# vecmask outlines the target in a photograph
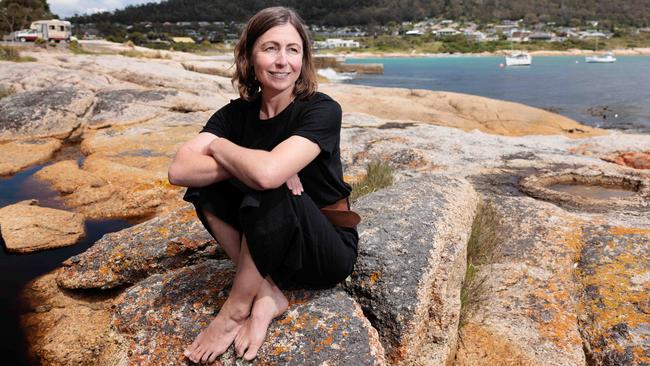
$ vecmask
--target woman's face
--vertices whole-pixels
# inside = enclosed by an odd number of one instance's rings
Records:
[[[289,23],[277,26],[270,29],[257,39],[254,45],[252,58],[255,75],[261,86],[262,94],[268,94],[293,93],[294,86],[301,73],[303,55],[302,40],[297,30]]]

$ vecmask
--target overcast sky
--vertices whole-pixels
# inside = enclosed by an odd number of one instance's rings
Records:
[[[103,11],[110,11],[123,8],[129,5],[156,2],[161,2],[161,0],[48,0],[49,5],[52,12],[62,18],[68,17],[77,13],[81,15],[89,13],[93,13]]]

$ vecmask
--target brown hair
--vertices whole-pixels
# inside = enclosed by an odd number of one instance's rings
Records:
[[[232,80],[233,85],[238,88],[240,96],[245,100],[252,100],[258,95],[260,84],[256,79],[252,63],[252,55],[253,47],[257,39],[270,29],[276,26],[290,24],[296,29],[302,40],[303,57],[301,73],[295,84],[293,94],[300,99],[308,98],[316,91],[317,85],[315,69],[313,62],[311,41],[304,22],[294,10],[284,7],[270,7],[260,11],[249,19],[234,51],[236,70]]]

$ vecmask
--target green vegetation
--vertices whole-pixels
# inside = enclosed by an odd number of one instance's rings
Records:
[[[360,197],[386,187],[392,185],[394,179],[392,169],[389,164],[381,161],[372,161],[366,167],[366,176],[360,181],[352,184],[352,191],[350,197],[350,202],[354,202]]]
[[[1,86],[0,89],[0,99],[4,98],[11,95],[15,94],[16,92],[15,88],[12,86],[8,87]]]
[[[78,41],[74,40],[70,41],[68,45],[68,49],[74,54],[95,54],[95,53],[88,51],[82,47],[82,46]]]
[[[502,242],[500,231],[501,221],[500,216],[494,204],[489,201],[481,201],[475,218],[473,222],[470,237],[467,246],[467,267],[460,295],[461,304],[459,328],[466,324],[471,314],[477,310],[480,304],[484,301],[488,289],[485,282],[487,277],[480,270],[480,266],[492,262],[495,254]]]
[[[50,19],[54,17],[49,8],[49,6],[46,0],[2,0],[0,3],[0,35],[3,33],[10,33],[17,30],[28,28],[32,21],[43,19]]]
[[[153,52],[146,52],[134,50],[127,50],[129,51],[124,51],[119,53],[120,55],[128,57],[140,58],[161,59],[170,59],[171,57],[167,54],[163,54],[163,53],[159,51]]]
[[[30,56],[21,56],[19,51],[17,47],[8,46],[0,45],[0,61],[23,62],[27,62],[36,61],[36,59]]]

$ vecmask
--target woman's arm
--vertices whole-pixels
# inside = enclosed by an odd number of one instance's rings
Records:
[[[250,149],[239,146],[223,138],[217,138],[209,144],[208,151],[214,158],[217,164],[251,188],[258,190],[263,190],[277,188],[283,184],[318,156],[320,149],[318,145],[306,138],[293,135],[278,145],[271,151]]]
[[[203,132],[198,135],[181,146],[177,152],[168,170],[168,179],[171,184],[188,187],[201,187],[227,179],[232,176],[228,171],[213,158],[208,149],[210,145],[218,137],[212,134]],[[228,141],[224,139],[219,139],[222,141]]]

